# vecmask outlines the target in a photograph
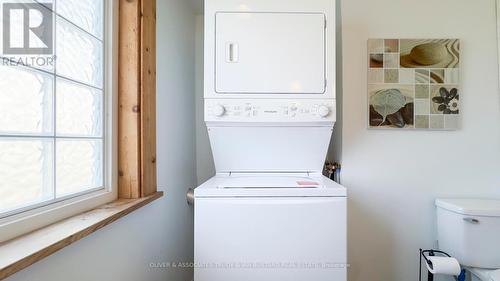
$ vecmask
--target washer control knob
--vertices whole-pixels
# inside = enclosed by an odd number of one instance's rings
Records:
[[[318,112],[319,116],[323,118],[327,117],[330,113],[330,109],[326,106],[323,105],[318,108]]]
[[[225,107],[223,105],[217,104],[219,105],[215,105],[213,109],[213,112],[215,116],[220,117],[224,115],[226,111]]]

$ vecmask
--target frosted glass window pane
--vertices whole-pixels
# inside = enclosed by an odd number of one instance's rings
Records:
[[[57,74],[101,88],[103,83],[103,47],[102,42],[87,34],[58,16],[57,18],[56,57],[56,68]]]
[[[102,100],[102,91],[62,79],[57,79],[56,99],[57,103],[56,111],[57,117],[56,122],[57,136],[85,136],[100,137],[102,134]]]
[[[91,189],[98,188],[103,186],[103,146],[101,140],[71,140],[66,139],[62,140],[57,140],[56,145],[56,197],[60,197],[84,191]]]
[[[56,8],[54,19],[55,60],[54,65],[39,65],[31,60],[27,60],[31,67],[19,66],[8,66],[2,62],[2,39],[0,43],[0,214],[43,202],[51,202],[55,199],[89,190],[103,187],[104,179],[104,153],[103,149],[104,123],[103,87],[104,81],[104,8],[105,0],[60,0],[51,8]],[[33,56],[15,56],[16,62],[20,59],[33,59]],[[50,0],[38,0],[39,4],[54,2]],[[0,4],[19,1],[0,0]],[[20,1],[32,4],[32,0]],[[4,21],[1,12],[0,22]],[[0,27],[0,39],[3,31]]]
[[[103,35],[103,18],[104,0],[63,0],[57,2],[57,13],[73,23],[78,26],[97,37],[102,39]]]
[[[6,138],[0,138],[0,213],[53,199],[53,141],[49,139],[28,139]]]
[[[29,70],[23,67],[16,66],[10,67],[0,65],[0,134],[24,134],[49,135],[53,133],[53,80],[52,76],[37,71]]]

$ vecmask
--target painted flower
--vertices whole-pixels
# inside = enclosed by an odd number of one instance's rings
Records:
[[[442,87],[438,90],[440,95],[432,98],[432,101],[437,104],[439,104],[438,109],[438,111],[443,112],[443,114],[458,114],[459,112],[459,98],[458,89],[456,88],[452,88],[449,92],[446,88]]]
[[[453,112],[458,111],[459,109],[459,99],[457,98],[452,99],[449,103],[449,109]]]

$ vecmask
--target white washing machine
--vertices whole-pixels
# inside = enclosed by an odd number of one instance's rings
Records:
[[[321,175],[336,118],[335,95],[335,2],[330,0],[247,0],[206,0],[205,5],[205,49],[204,77],[205,117],[217,175],[194,190],[195,214],[195,260],[194,281],[273,281],[277,280],[346,281],[347,270],[346,247],[346,188]]]
[[[324,281],[329,280],[346,281],[346,208],[346,189],[320,175],[300,174],[271,174],[267,175],[243,173],[243,174],[220,174],[197,188],[195,206],[195,280],[241,281],[310,280]]]

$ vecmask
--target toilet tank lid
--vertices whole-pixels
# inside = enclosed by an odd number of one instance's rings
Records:
[[[435,203],[437,207],[451,211],[457,213],[465,215],[482,216],[489,216],[500,217],[500,200],[476,199],[437,199]]]

